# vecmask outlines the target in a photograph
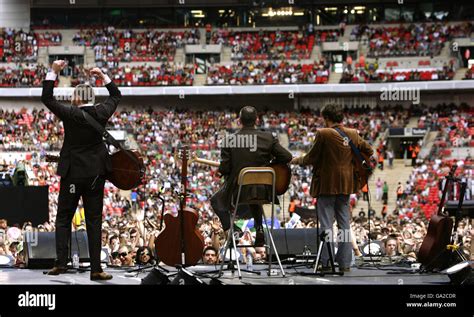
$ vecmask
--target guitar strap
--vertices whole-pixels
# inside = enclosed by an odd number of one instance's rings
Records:
[[[124,149],[116,139],[95,119],[88,113],[82,109],[81,108],[84,119],[97,131],[101,134],[107,144],[112,145],[116,148],[123,151],[123,152],[139,165],[140,165],[140,161],[133,155],[128,151]]]
[[[359,150],[355,145],[350,137],[349,137],[340,129],[336,127],[332,128],[335,129],[343,138],[343,139],[347,140],[347,141],[351,148],[353,153],[356,157],[362,164],[365,168],[370,168],[369,164],[366,161],[361,154]]]

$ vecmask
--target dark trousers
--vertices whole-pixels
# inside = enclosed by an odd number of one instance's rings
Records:
[[[67,265],[69,254],[69,242],[71,238],[71,223],[77,208],[80,197],[82,196],[85,213],[89,250],[89,254],[91,262],[91,272],[101,272],[100,259],[101,241],[102,215],[105,177],[77,178],[62,177],[60,184],[60,191],[58,201],[58,209],[56,221],[56,252],[57,254],[56,265],[63,267]]]
[[[244,218],[248,218],[248,213],[249,211],[254,220],[254,225],[256,229],[259,228],[263,228],[263,206],[260,204],[241,204],[240,206],[239,204],[237,211],[237,215],[239,215]],[[224,222],[223,225],[224,230],[228,230],[228,227],[224,226]],[[229,224],[230,222],[230,216],[229,218]],[[221,217],[221,222],[223,221]],[[235,218],[238,219],[238,216]],[[229,212],[233,212],[232,210]]]
[[[363,199],[364,201],[368,201],[369,198],[368,193],[369,192],[363,192]]]
[[[263,216],[263,206],[259,204],[251,204],[253,205],[249,205],[250,210],[254,219],[254,225],[255,229],[263,229],[263,224],[262,220]]]

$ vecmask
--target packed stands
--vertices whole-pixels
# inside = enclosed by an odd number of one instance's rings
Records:
[[[362,65],[358,63],[354,66],[350,65],[345,66],[341,79],[341,83],[361,83],[384,82],[422,81],[447,80],[451,80],[454,78],[455,72],[452,64],[449,65],[445,64],[442,69],[438,68],[428,67],[424,63],[420,65],[420,69],[404,69],[391,67],[387,69],[378,69],[378,65],[375,63],[366,63]],[[386,64],[395,66],[399,64],[394,62],[392,63],[388,63]]]
[[[110,60],[129,62],[173,61],[177,48],[181,48],[185,44],[198,44],[200,35],[198,29],[192,29],[184,31],[166,31],[148,30],[144,31],[124,30],[117,30],[111,26],[95,29],[83,29],[73,36],[73,43],[76,45],[83,45],[94,48],[96,62],[101,63],[105,63]]]
[[[26,31],[8,28],[0,28],[0,62],[8,63],[34,62],[37,60],[39,47],[43,46],[60,45],[62,40],[62,35],[58,32],[52,32],[36,33],[32,31]]]
[[[178,149],[181,144],[190,144],[192,151],[201,157],[213,160],[219,160],[219,139],[225,131],[231,132],[238,128],[236,121],[238,114],[231,112],[209,111],[150,111],[119,111],[112,118],[110,124],[112,128],[129,131],[133,134],[147,165],[148,184],[125,196],[110,184],[106,185],[104,205],[104,227],[107,238],[104,243],[113,253],[126,246],[130,248],[127,252],[133,253],[141,246],[151,246],[156,229],[160,219],[160,207],[152,197],[164,186],[165,205],[167,211],[176,213],[178,204],[173,185],[180,182],[180,166]],[[381,239],[390,234],[399,235],[403,253],[407,255],[417,250],[426,232],[426,223],[436,208],[440,193],[438,185],[440,180],[453,161],[440,158],[441,153],[435,151],[432,157],[416,167],[410,177],[405,196],[397,202],[397,208],[385,218],[369,220],[355,217],[352,224],[359,247],[368,241],[368,226],[372,226],[370,231]],[[3,151],[27,151],[26,167],[34,174],[31,184],[50,184],[50,222],[40,225],[42,231],[53,231],[59,185],[59,177],[55,175],[55,166],[44,161],[45,151],[58,150],[62,142],[63,128],[59,120],[48,111],[40,110],[28,111],[24,110],[2,111],[0,118],[0,146]],[[267,112],[259,114],[262,128],[289,134],[290,147],[293,151],[304,150],[310,147],[316,128],[324,126],[317,111],[303,111],[302,113],[286,112]],[[209,226],[220,227],[218,220],[214,219],[209,203],[210,196],[219,188],[220,178],[215,169],[193,163],[189,169],[189,187],[190,193],[189,206],[199,210],[200,217],[199,224],[200,230],[207,242],[211,237]],[[399,109],[372,109],[360,107],[346,109],[345,125],[356,128],[364,138],[372,142],[388,127],[405,126],[410,113]],[[316,201],[309,195],[311,172],[309,168],[298,167],[293,175],[289,193],[293,204],[300,207],[312,207]],[[433,128],[448,131],[446,128],[455,125],[468,131],[472,130],[472,114],[453,107],[453,110],[441,112],[430,111],[431,118],[435,118]],[[472,162],[465,161],[456,175],[472,179]],[[81,217],[82,204],[78,209],[73,225],[76,230],[84,230],[84,221]],[[315,227],[314,219],[304,219],[296,224],[296,228]],[[136,210],[143,210],[150,221],[140,224],[136,219]],[[357,195],[352,195],[351,202],[354,211],[360,209]],[[147,229],[147,236],[137,236],[136,231],[142,232],[143,224]],[[32,230],[25,223],[21,230]],[[449,131],[441,137],[451,137]],[[13,168],[13,162],[3,162]],[[432,122],[426,119],[423,124]],[[110,261],[118,260],[111,257]]]
[[[437,23],[426,24],[424,23],[418,23],[388,27],[372,27],[369,25],[362,25],[354,28],[350,36],[351,40],[360,40],[368,43],[369,48],[368,57],[392,57],[396,56],[400,57],[409,56],[436,56],[440,54],[445,42],[453,38],[460,37],[470,37],[472,30],[472,23],[467,23],[452,25]]]
[[[48,70],[44,65],[38,64],[20,64],[16,67],[12,68],[3,66],[0,63],[0,87],[40,87],[42,84],[42,82],[45,77]]]
[[[255,62],[248,61],[236,63],[229,65],[215,65],[208,68],[207,85],[255,85],[264,84],[268,85],[275,84],[322,84],[327,83],[329,76],[329,70],[323,61],[319,63],[307,64],[294,64],[283,61]]]
[[[145,64],[138,66],[123,66],[116,68],[111,68],[109,72],[105,67],[104,71],[108,72],[112,80],[119,86],[189,86],[193,85],[193,78],[194,70],[193,66],[179,66],[166,63],[164,63],[159,66],[152,66]],[[100,79],[91,79],[83,66],[77,66],[74,71],[71,82],[72,87],[82,83],[90,82],[90,80],[94,80],[92,84],[99,87],[103,85]]]
[[[310,56],[316,41],[337,41],[339,35],[338,31],[318,31],[313,34],[306,34],[302,31],[267,31],[261,30],[256,32],[230,31],[225,29],[221,29],[213,32],[210,41],[211,44],[221,44],[232,48],[232,60],[260,60],[289,59],[293,60],[308,59]]]

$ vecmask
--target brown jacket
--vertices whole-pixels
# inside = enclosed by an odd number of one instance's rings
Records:
[[[310,193],[314,198],[322,195],[352,194],[359,191],[359,186],[354,173],[353,157],[351,148],[348,143],[344,144],[344,140],[341,136],[333,127],[340,127],[350,137],[352,141],[361,152],[371,156],[373,154],[373,150],[369,144],[361,138],[355,129],[345,128],[337,124],[332,127],[319,129],[316,135],[314,143],[310,151],[305,155],[298,158],[296,163],[300,165],[313,165],[313,174]]]

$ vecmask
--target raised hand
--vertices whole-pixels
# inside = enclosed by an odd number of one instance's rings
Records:
[[[89,72],[90,76],[95,76],[103,79],[105,75],[104,74],[100,68],[96,67],[94,68],[92,68]]]
[[[57,74],[63,69],[64,69],[67,64],[66,61],[62,60],[57,60],[53,62],[52,67],[53,71]]]

